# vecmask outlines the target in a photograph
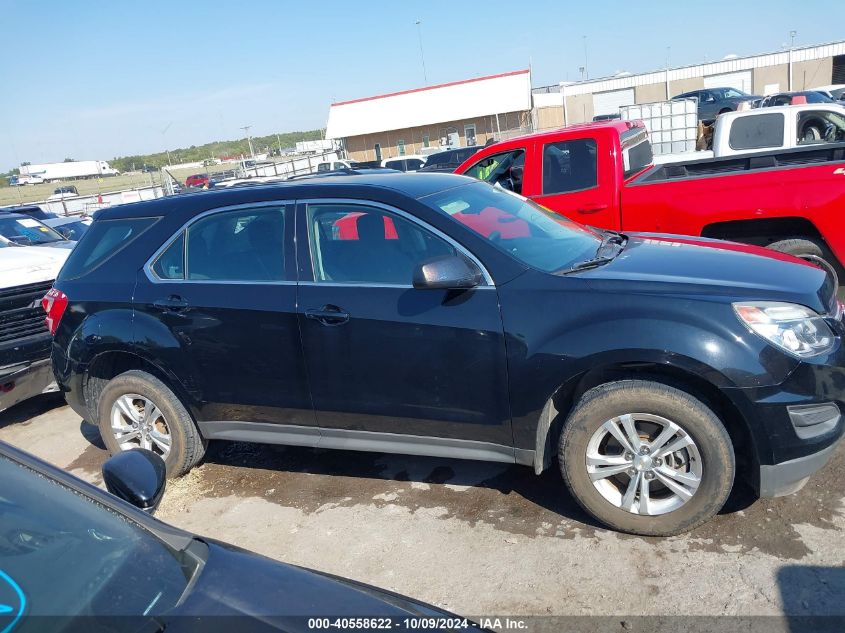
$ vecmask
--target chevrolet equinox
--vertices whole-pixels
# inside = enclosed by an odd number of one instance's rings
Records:
[[[737,476],[747,479],[761,497],[793,493],[828,460],[844,430],[840,414],[845,384],[842,311],[834,275],[794,257],[749,246],[699,238],[601,231],[572,222],[510,192],[460,176],[435,174],[372,174],[200,193],[119,206],[102,211],[70,256],[43,304],[53,337],[52,360],[57,381],[74,411],[97,424],[111,453],[141,446],[160,454],[171,477],[185,473],[202,459],[208,440],[217,439],[487,460],[530,466],[539,474],[556,462],[571,494],[590,514],[615,529],[646,535],[678,534],[708,520],[724,505]]]

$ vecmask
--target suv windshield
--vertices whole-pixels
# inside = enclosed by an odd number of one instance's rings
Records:
[[[547,272],[561,271],[570,268],[575,264],[593,258],[602,242],[601,236],[584,226],[571,221],[509,191],[483,183],[474,183],[424,197],[421,201],[446,214],[488,240],[495,246],[528,265]]]
[[[185,590],[196,565],[183,568],[174,551],[146,530],[83,495],[77,494],[58,483],[4,457],[0,457],[0,479],[4,484],[0,493],[0,551],[5,578],[18,589],[10,596],[6,585],[0,585],[0,603],[15,608],[19,605],[32,615],[94,616],[109,615],[158,615],[172,608]]]
[[[15,243],[26,245],[31,245],[46,244],[60,241],[64,241],[64,238],[54,230],[33,218],[21,217],[0,217],[0,235]]]

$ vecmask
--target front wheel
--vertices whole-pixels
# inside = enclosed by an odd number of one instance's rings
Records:
[[[103,389],[99,397],[98,410],[98,424],[101,437],[111,454],[136,448],[144,448],[157,454],[164,460],[168,476],[178,476],[190,470],[203,456],[206,445],[189,413],[171,390],[157,378],[146,372],[132,369],[110,380]]]
[[[573,496],[588,513],[614,529],[640,535],[667,536],[685,532],[709,520],[722,508],[731,491],[735,469],[735,458],[730,437],[718,417],[698,399],[681,390],[651,381],[625,380],[601,385],[585,393],[564,424],[559,446],[559,461],[564,480]]]

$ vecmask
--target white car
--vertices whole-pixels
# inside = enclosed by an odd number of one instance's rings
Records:
[[[404,172],[415,172],[424,166],[427,160],[427,156],[421,155],[404,155],[382,160],[381,166],[385,168],[395,169]]]
[[[835,100],[845,100],[845,84],[833,84],[813,89],[817,91],[821,92]]]

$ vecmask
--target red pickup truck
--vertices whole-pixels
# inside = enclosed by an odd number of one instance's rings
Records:
[[[495,143],[480,150],[458,167],[456,173],[480,178],[512,190],[580,223],[618,231],[670,233],[724,239],[769,247],[798,256],[816,255],[840,266],[845,262],[845,144],[830,144],[728,158],[699,160],[652,166],[652,152],[645,129],[640,122],[614,121],[572,126]]]

